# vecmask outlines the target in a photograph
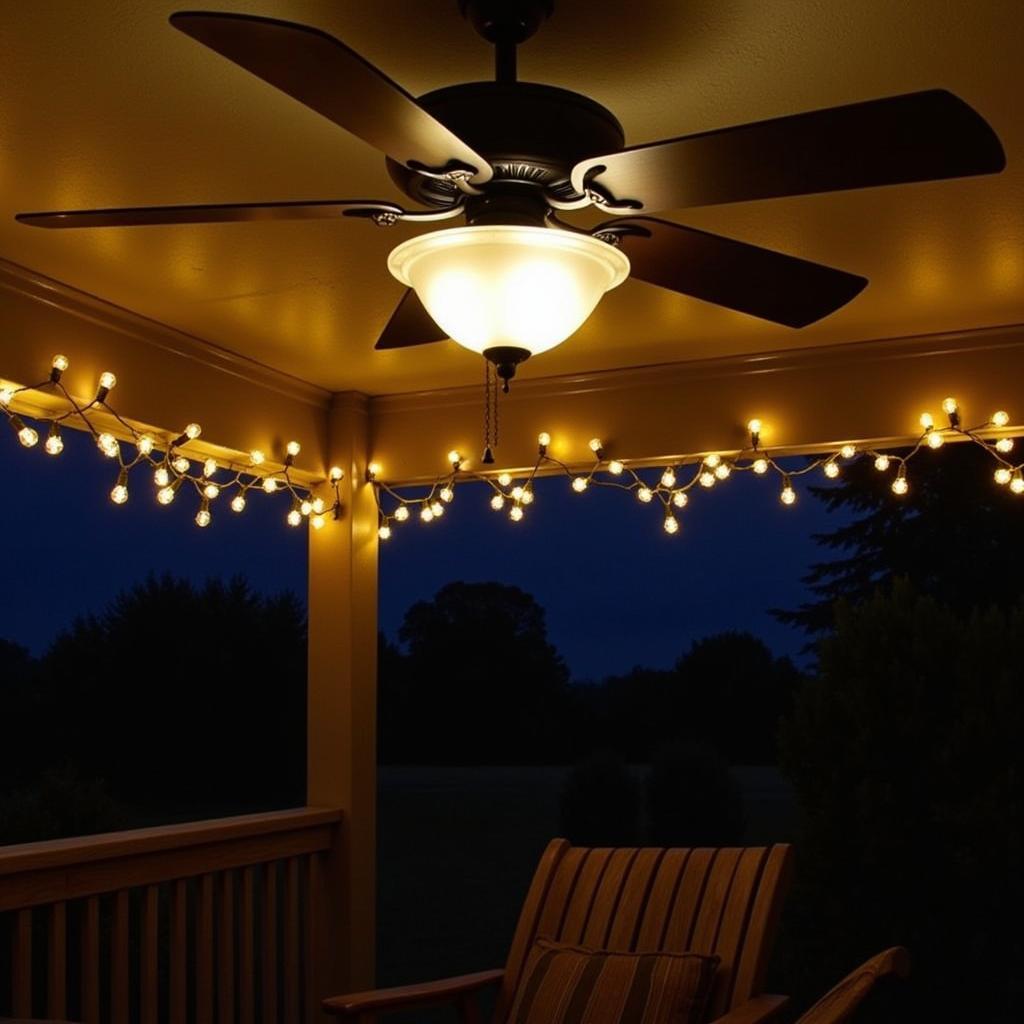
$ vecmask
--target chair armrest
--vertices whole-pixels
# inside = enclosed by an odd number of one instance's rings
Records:
[[[789,1002],[789,998],[785,996],[764,994],[757,996],[734,1008],[710,1024],[757,1024],[775,1018]]]
[[[504,975],[504,969],[495,969],[426,983],[375,990],[330,997],[323,1000],[322,1007],[326,1013],[342,1016],[379,1012],[387,1012],[413,1006],[423,1006],[455,1002],[501,980]]]

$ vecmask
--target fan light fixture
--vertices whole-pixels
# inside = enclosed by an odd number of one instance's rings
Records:
[[[405,241],[392,251],[387,264],[393,276],[414,290],[429,314],[454,342],[493,361],[503,379],[513,376],[517,363],[561,344],[586,321],[604,294],[621,283],[629,275],[630,263],[625,254],[613,245],[588,235],[535,226],[482,225],[435,231]]]

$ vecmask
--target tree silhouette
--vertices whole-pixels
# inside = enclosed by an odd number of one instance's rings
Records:
[[[993,483],[993,459],[974,444],[963,443],[921,453],[911,466],[909,494],[899,499],[891,493],[891,473],[879,473],[868,458],[846,466],[841,484],[810,488],[829,510],[851,518],[830,532],[815,537],[838,557],[815,564],[804,580],[815,597],[797,609],[774,611],[781,621],[800,626],[812,634],[822,634],[833,625],[833,605],[840,597],[856,604],[896,578],[906,578],[919,593],[933,595],[948,607],[961,610],[993,604],[1009,608],[1024,595],[1024,545],[1019,543],[1024,499]]]

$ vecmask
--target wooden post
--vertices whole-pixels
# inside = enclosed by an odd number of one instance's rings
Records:
[[[321,891],[309,894],[317,916],[310,931],[310,997],[318,1003],[322,997],[373,987],[375,953],[375,886],[377,599],[377,514],[372,489],[365,481],[369,435],[369,411],[366,396],[346,392],[335,396],[329,413],[327,447],[329,463],[344,469],[341,518],[329,519],[322,530],[310,530],[308,677],[308,805],[340,808],[344,814],[334,847],[311,877]]]

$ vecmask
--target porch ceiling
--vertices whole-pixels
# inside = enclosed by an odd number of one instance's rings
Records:
[[[384,393],[471,384],[480,376],[479,361],[450,342],[408,352],[373,352],[373,343],[402,291],[385,270],[386,255],[410,230],[381,230],[362,222],[300,222],[46,232],[14,223],[20,210],[176,203],[358,197],[398,198],[375,151],[168,27],[167,14],[190,4],[168,0],[121,0],[98,4],[53,0],[44,4],[6,4],[0,13],[0,256],[322,387]],[[521,52],[520,76],[589,93],[616,112],[633,143],[938,85],[958,93],[988,119],[1003,140],[1010,166],[1002,176],[679,211],[673,219],[864,274],[872,283],[852,304],[819,325],[795,332],[631,281],[607,298],[576,338],[527,366],[523,375],[535,377],[1024,322],[1024,122],[1016,108],[1024,92],[1023,29],[1018,5],[1001,0],[937,4],[932,0],[866,5],[860,0],[766,4],[745,0],[651,0],[643,5],[557,0],[555,16]],[[220,0],[209,7],[277,16],[320,26],[344,39],[414,93],[490,75],[490,53],[457,14],[455,0],[385,0],[372,4],[300,0]]]

